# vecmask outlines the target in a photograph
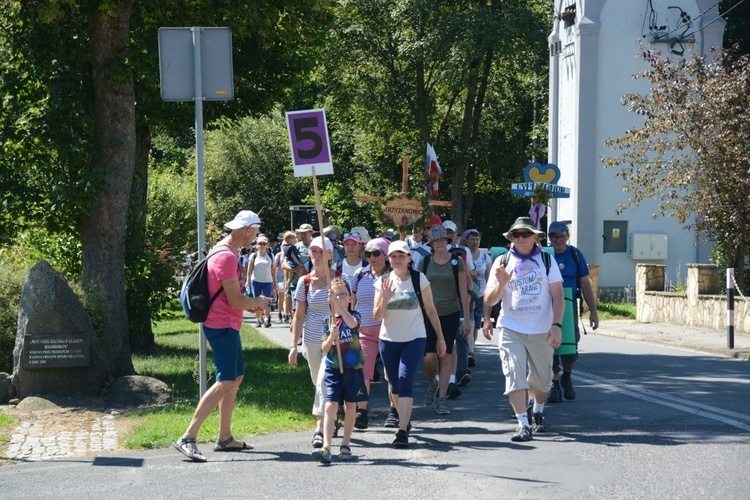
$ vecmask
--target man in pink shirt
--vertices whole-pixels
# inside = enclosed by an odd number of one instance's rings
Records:
[[[234,439],[231,432],[231,418],[235,404],[236,394],[245,372],[241,341],[239,333],[243,320],[243,310],[253,311],[257,308],[266,308],[271,297],[252,298],[243,294],[241,289],[242,275],[237,254],[242,247],[250,247],[255,238],[261,225],[261,219],[253,211],[245,210],[238,213],[234,219],[224,225],[232,232],[215,246],[208,258],[209,292],[211,297],[223,287],[223,291],[212,304],[203,327],[203,332],[212,348],[217,380],[205,393],[200,400],[188,428],[180,439],[172,445],[192,461],[205,462],[207,458],[197,449],[196,438],[201,425],[218,404],[220,423],[219,433],[214,451],[238,451],[252,449],[252,445]]]

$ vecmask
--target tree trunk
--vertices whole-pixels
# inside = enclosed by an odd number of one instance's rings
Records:
[[[108,322],[108,340],[106,344],[118,375],[134,373],[128,339],[128,326],[126,305],[124,260],[127,214],[135,161],[135,100],[133,78],[126,62],[130,32],[131,0],[115,0],[107,12],[94,14],[89,21],[92,56],[92,73],[94,101],[94,126],[96,143],[91,167],[106,172],[104,186],[89,214],[81,222],[82,252],[82,279],[85,285],[93,285],[103,294]]]
[[[464,103],[464,110],[461,131],[461,153],[457,160],[452,180],[451,204],[451,219],[458,224],[459,232],[464,231],[467,217],[464,217],[463,192],[472,141],[473,116],[479,78],[479,69],[480,63],[478,59],[473,59],[470,64],[466,88],[466,97]]]
[[[136,159],[129,205],[125,258],[127,281],[126,292],[128,313],[130,346],[133,350],[154,345],[154,336],[152,328],[151,306],[149,300],[150,287],[142,282],[149,278],[140,276],[140,264],[146,250],[147,238],[147,223],[148,164],[151,145],[150,129],[148,125],[136,125]]]

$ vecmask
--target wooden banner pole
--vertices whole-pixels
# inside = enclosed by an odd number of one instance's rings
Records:
[[[318,228],[322,243],[323,250],[325,274],[327,286],[330,292],[331,287],[330,268],[327,257],[327,249],[325,243],[325,237],[323,233],[322,222],[323,221],[316,176],[315,166],[312,166],[312,177],[314,190],[315,202],[319,227]],[[340,342],[335,342],[336,351],[338,360],[340,373],[343,374],[344,370],[340,346]],[[335,315],[332,305],[331,308],[331,312],[334,317],[333,319],[335,322]],[[332,320],[331,327],[333,324]]]

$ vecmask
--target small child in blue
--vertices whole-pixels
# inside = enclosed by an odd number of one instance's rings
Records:
[[[347,282],[340,278],[334,278],[331,282],[328,299],[334,313],[324,323],[322,350],[326,353],[325,362],[325,371],[323,379],[323,391],[325,402],[324,427],[324,441],[323,448],[313,450],[311,454],[313,459],[324,464],[331,464],[331,446],[339,403],[343,399],[345,412],[343,437],[340,447],[339,460],[352,460],[350,441],[355,422],[357,402],[368,400],[363,371],[364,359],[359,338],[361,320],[358,312],[350,310],[351,291]],[[339,344],[343,366],[343,372],[340,367],[335,343]]]

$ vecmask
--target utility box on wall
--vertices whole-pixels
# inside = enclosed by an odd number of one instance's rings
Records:
[[[666,260],[668,253],[668,238],[667,234],[657,234],[633,233],[631,236],[631,250],[630,257],[635,260]]]

